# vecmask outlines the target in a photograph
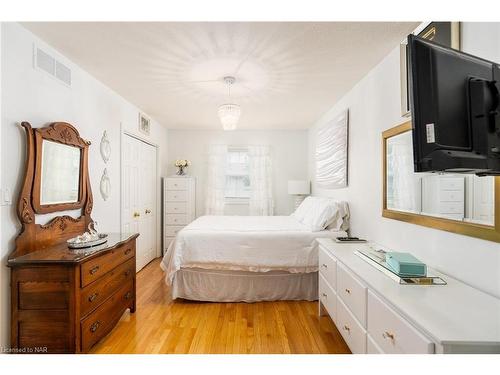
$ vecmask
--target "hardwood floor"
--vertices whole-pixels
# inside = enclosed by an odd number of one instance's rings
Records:
[[[92,349],[92,353],[222,353],[230,354],[245,353],[267,354],[282,353],[349,353],[349,349],[329,317],[318,317],[318,302],[296,301],[284,301],[252,303],[209,303],[180,300],[172,301],[157,258],[137,274],[137,309],[135,314],[125,313],[113,331]]]

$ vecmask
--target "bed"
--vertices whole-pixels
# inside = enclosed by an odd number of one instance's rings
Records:
[[[232,302],[241,301],[248,302],[278,300],[317,300],[318,266],[318,251],[315,239],[321,237],[347,236],[345,223],[348,217],[348,212],[346,208],[337,213],[337,223],[333,229],[317,230],[304,223],[298,213],[287,216],[201,216],[181,230],[164,255],[161,266],[164,271],[167,284],[171,286],[172,299],[180,298],[203,301]]]

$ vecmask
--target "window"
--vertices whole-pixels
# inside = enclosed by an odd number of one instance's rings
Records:
[[[227,156],[226,171],[225,194],[225,198],[249,199],[250,195],[249,161],[248,151],[243,149],[229,149]]]

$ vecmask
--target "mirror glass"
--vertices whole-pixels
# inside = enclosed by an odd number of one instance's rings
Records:
[[[44,139],[42,143],[41,194],[40,205],[44,205],[79,202],[79,185],[81,153],[80,148],[46,140]]]
[[[386,195],[387,209],[450,219],[458,221],[472,222],[487,225],[494,226],[494,194],[495,180],[493,176],[482,177],[466,174],[414,173],[413,168],[413,148],[411,130],[386,139],[386,153]]]

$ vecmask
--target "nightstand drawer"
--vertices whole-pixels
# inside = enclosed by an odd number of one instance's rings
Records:
[[[185,227],[183,226],[177,226],[171,225],[173,226],[166,226],[165,229],[165,236],[168,237],[175,237],[179,231],[183,229]]]
[[[319,278],[319,299],[328,312],[331,319],[336,323],[337,310],[336,305],[337,307],[337,298],[336,293],[332,290],[330,286],[326,281],[324,277],[320,273]]]
[[[187,214],[167,214],[166,217],[165,221],[167,225],[178,225],[180,226],[188,224]]]
[[[170,213],[179,214],[183,214],[187,213],[187,203],[185,202],[167,202],[166,204],[166,208],[165,210],[167,214],[172,214]]]
[[[185,191],[167,191],[166,194],[166,200],[169,202],[187,202],[187,192]]]
[[[366,327],[366,296],[367,290],[366,286],[359,281],[345,266],[338,262],[337,265],[337,294],[349,308],[359,321],[363,327]]]
[[[319,272],[326,280],[330,286],[334,291],[336,288],[336,260],[329,254],[327,250],[326,250],[320,246],[319,249],[318,260],[319,258]]]
[[[166,180],[166,186],[168,191],[173,190],[171,191],[178,190],[187,190],[188,184],[188,180],[187,180],[183,178],[170,178]]]
[[[348,345],[353,354],[366,354],[366,332],[357,320],[352,314],[340,298],[337,298],[338,302],[337,307],[337,319],[336,324],[339,331]]]
[[[400,353],[407,354],[425,354],[434,353],[434,344],[403,318],[370,291],[368,293],[368,330],[370,334],[379,347],[387,354],[396,354]]]

